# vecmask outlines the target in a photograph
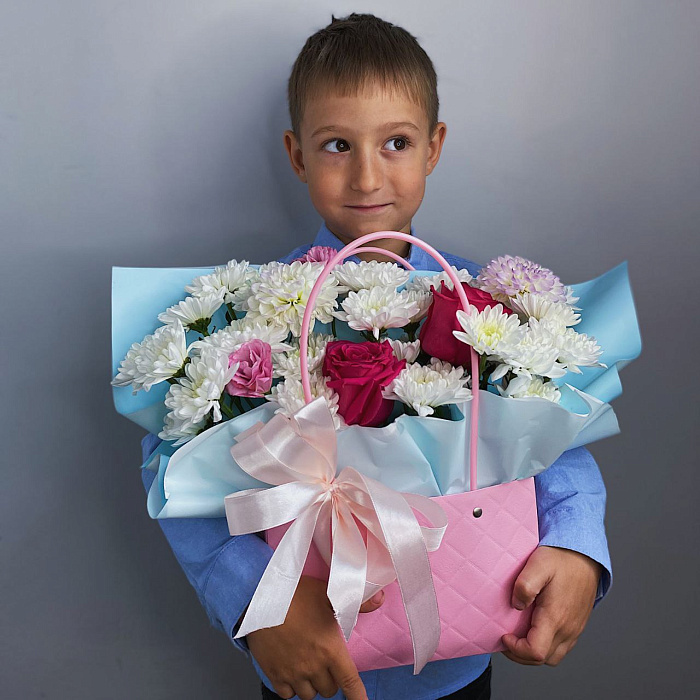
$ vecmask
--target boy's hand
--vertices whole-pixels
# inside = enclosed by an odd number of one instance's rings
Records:
[[[291,698],[296,694],[302,700],[313,700],[318,692],[324,697],[332,697],[340,688],[348,700],[367,700],[366,691],[350,655],[326,594],[326,583],[308,576],[302,576],[283,625],[250,633],[246,637],[248,647],[265,674],[273,684],[275,692],[283,698]],[[381,591],[362,606],[360,612],[370,612],[381,606],[385,595]]]
[[[522,610],[534,602],[531,627],[526,637],[519,639],[513,634],[506,634],[501,638],[507,650],[502,653],[511,660],[523,664],[556,666],[573,647],[584,628],[592,610],[602,566],[583,554],[567,549],[545,546],[539,546],[532,554],[515,582],[512,598],[512,606]]]

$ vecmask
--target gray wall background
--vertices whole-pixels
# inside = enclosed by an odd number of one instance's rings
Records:
[[[257,681],[244,659],[209,623],[156,525],[147,518],[138,467],[140,430],[113,412],[110,391],[110,266],[116,265],[173,266],[218,264],[234,256],[264,262],[310,239],[320,223],[283,153],[281,134],[286,125],[285,80],[307,35],[348,11],[371,11],[415,33],[438,67],[443,117],[449,128],[445,150],[416,223],[423,235],[440,247],[483,261],[503,252],[519,253],[553,267],[568,283],[588,279],[628,259],[645,343],[644,356],[624,372],[625,394],[615,402],[623,434],[592,447],[608,484],[608,530],[616,582],[570,656],[556,669],[521,667],[497,656],[494,698],[694,698],[698,684],[698,389],[697,372],[698,196],[700,189],[699,4],[690,0],[374,2],[245,2],[230,0],[121,2],[4,0],[0,5],[0,207],[3,358],[1,523],[0,690],[1,698],[256,698]]]

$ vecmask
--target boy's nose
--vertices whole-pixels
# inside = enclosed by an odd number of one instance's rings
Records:
[[[377,159],[369,155],[358,154],[353,164],[353,168],[350,186],[352,190],[366,194],[374,192],[380,189],[383,184],[383,174],[381,166]]]

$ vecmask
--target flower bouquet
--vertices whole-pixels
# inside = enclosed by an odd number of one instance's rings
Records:
[[[278,546],[238,634],[282,623],[302,569],[329,579],[328,594],[350,646],[361,668],[408,663],[412,655],[417,672],[429,659],[495,650],[501,634],[527,624],[526,614],[511,610],[488,630],[487,640],[441,651],[439,644],[465,635],[445,626],[445,614],[465,604],[437,597],[433,585],[475,555],[474,550],[449,551],[475,529],[481,529],[476,542],[504,537],[519,551],[505,566],[485,552],[493,596],[468,601],[475,612],[490,621],[490,608],[502,604],[508,585],[538,541],[532,478],[567,449],[617,432],[617,423],[608,402],[619,392],[617,368],[639,354],[638,331],[624,266],[574,289],[566,287],[550,272],[521,258],[504,257],[491,262],[476,279],[449,267],[430,246],[412,237],[393,233],[435,254],[445,269],[440,275],[406,271],[393,263],[343,263],[340,252],[325,264],[309,259],[254,267],[234,261],[213,271],[114,269],[114,352],[121,360],[114,380],[117,409],[165,440],[145,466],[159,470],[147,503],[152,517],[227,516],[232,535],[269,529],[269,542]],[[377,643],[359,629],[356,613],[362,601],[386,586],[387,598],[379,612],[401,611],[389,621],[407,640],[409,649],[362,661]],[[383,231],[354,241],[343,253],[348,254],[387,234]],[[495,507],[464,507],[464,497],[475,495]],[[156,315],[164,325],[152,332]],[[491,510],[506,517],[490,521]],[[454,584],[437,586],[454,594]],[[179,300],[182,287],[192,296]]]

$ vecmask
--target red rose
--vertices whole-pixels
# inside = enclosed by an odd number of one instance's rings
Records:
[[[327,344],[322,372],[328,379],[327,385],[339,395],[338,411],[348,425],[377,426],[384,422],[389,416],[393,407],[393,400],[383,398],[382,391],[400,372],[405,366],[406,362],[395,357],[390,343],[386,340],[380,343],[372,342],[331,341]]]
[[[470,347],[452,335],[454,330],[462,330],[455,313],[462,308],[457,292],[449,288],[442,281],[440,291],[433,289],[433,300],[429,308],[427,316],[421,328],[419,336],[422,350],[432,356],[456,366],[470,368]],[[499,303],[488,293],[477,288],[472,288],[465,281],[462,285],[470,304],[480,312],[486,308],[495,306]],[[504,312],[509,315],[513,312],[509,309],[504,307]]]

